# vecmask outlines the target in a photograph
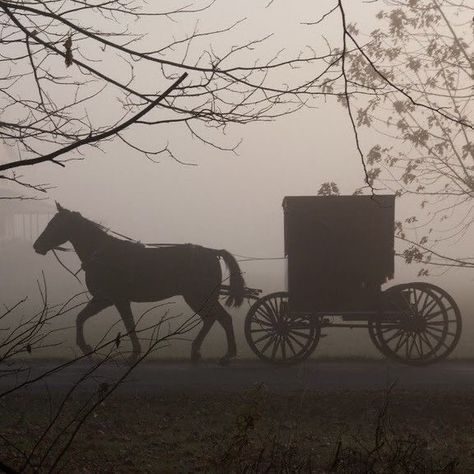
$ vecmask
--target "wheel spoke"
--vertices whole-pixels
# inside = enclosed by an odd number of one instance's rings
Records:
[[[424,318],[425,322],[433,319],[440,315],[444,315],[446,313],[442,310],[436,312],[426,316]]]
[[[420,337],[418,333],[416,333],[413,335],[414,341],[414,345],[417,351],[418,355],[418,359],[424,358],[423,357],[423,352],[422,345]]]
[[[425,343],[426,344],[430,347],[431,351],[434,351],[434,347],[433,346],[429,340],[425,333],[419,333],[420,339],[423,339]]]
[[[263,355],[270,346],[275,339],[277,337],[273,334],[272,333],[271,339],[268,341],[267,342],[263,348],[262,348],[261,352]]]
[[[445,332],[444,329],[441,329],[437,327],[431,327],[434,325],[428,325],[425,327],[429,328],[428,327],[433,331],[435,331],[440,333],[444,333]],[[443,326],[444,328],[444,325]]]
[[[422,358],[424,357],[423,346],[423,342],[420,334],[417,334],[419,344],[417,344],[417,348],[419,348],[419,352],[420,358]]]
[[[291,331],[291,334],[299,336],[306,339],[310,339],[311,337],[311,335],[306,333],[304,333],[297,331]]]
[[[262,305],[266,310],[268,315],[271,319],[274,322],[278,322],[278,320],[277,316],[273,310],[272,306],[270,305],[265,301],[262,304]]]
[[[290,338],[295,342],[302,348],[304,349],[306,346],[302,343],[295,337],[294,337],[292,333],[289,333],[288,336]]]
[[[407,342],[406,350],[407,358],[411,360],[411,356],[416,339],[415,335],[413,335],[409,336],[408,335]],[[411,336],[411,338],[412,340],[410,346],[409,346],[408,342],[410,339]]]
[[[398,329],[398,331],[388,339],[383,339],[384,343],[388,344],[390,342],[397,337],[402,333],[403,335],[403,331],[402,329]]]
[[[405,292],[401,292],[401,295],[405,302],[407,306],[410,311],[411,314],[411,309],[410,298],[408,295],[408,300],[405,294],[406,290]]]
[[[458,321],[454,320],[446,320],[448,321],[430,322],[426,324],[428,327],[435,326],[444,326],[448,325],[445,323],[455,323]]]
[[[401,350],[401,348],[405,342],[407,340],[408,336],[406,333],[402,332],[396,346],[394,350],[395,353],[397,353],[400,348]],[[405,335],[405,339],[404,337]]]
[[[256,313],[257,313],[265,319],[272,325],[274,325],[276,321],[275,322],[274,316],[265,312],[264,312],[262,308],[258,308],[256,309]]]
[[[276,343],[274,344],[271,356],[272,359],[275,359],[278,349],[280,341],[280,337],[278,335],[276,338]]]
[[[287,336],[289,335],[285,335],[284,337],[287,343],[294,355],[295,356],[296,356],[296,352],[292,343],[289,337]]]
[[[253,333],[267,332],[265,333],[272,332],[272,329],[264,328],[257,328],[253,329],[253,328],[249,330]]]
[[[425,333],[429,334],[438,344],[442,344],[445,338],[438,334],[434,334],[427,328],[425,328]]]
[[[391,326],[385,326],[384,328],[380,329],[380,332],[383,334],[387,333],[387,332],[396,330],[400,330],[400,324],[395,324]]]
[[[424,314],[424,312],[428,303],[430,295],[430,293],[426,292],[425,293],[425,297],[421,311],[421,314]]]
[[[437,338],[435,335],[431,334],[428,330],[424,332],[426,332],[431,335],[432,338],[438,341],[438,347],[435,349],[439,349],[439,346],[443,346],[447,349],[449,349],[449,346],[443,341],[446,339],[442,338]]]
[[[418,299],[417,292],[416,288],[413,289],[414,303],[415,308],[416,307],[418,313]]]
[[[253,323],[258,324],[260,326],[264,326],[272,328],[275,326],[267,321],[262,321],[261,319],[255,318],[254,318],[252,322]]]
[[[419,337],[418,333],[414,333],[412,336],[413,340],[412,347],[412,349],[415,348],[418,355],[417,359],[423,358],[422,357],[422,353],[420,349],[420,347],[418,343]]]
[[[281,339],[281,347],[282,357],[285,361],[287,359],[286,352],[285,338],[283,336]]]
[[[255,345],[256,344],[270,337],[273,337],[274,335],[274,333],[267,333],[266,335],[262,336],[255,340],[254,341]]]
[[[456,335],[457,334],[449,331],[447,331],[443,334],[445,334],[445,336],[450,336],[455,337]],[[429,328],[432,329],[436,329],[434,328]]]
[[[267,302],[270,308],[271,313],[275,316],[277,321],[279,321],[283,318],[281,318],[281,312],[279,311],[278,304],[274,301],[276,300],[272,298],[268,300],[267,301]]]
[[[428,315],[432,309],[438,304],[437,300],[433,298],[433,303],[428,307],[430,308],[425,311]],[[422,317],[424,313],[422,313],[421,315]]]

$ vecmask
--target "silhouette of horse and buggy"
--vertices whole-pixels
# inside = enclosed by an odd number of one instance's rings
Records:
[[[462,323],[459,308],[451,296],[441,288],[426,282],[415,282],[396,285],[382,291],[381,286],[394,276],[394,195],[374,196],[309,196],[287,197],[283,200],[285,253],[287,260],[288,290],[260,296],[260,290],[245,287],[238,263],[229,252],[188,244],[166,245],[150,247],[110,235],[104,227],[58,205],[57,212],[34,244],[35,251],[43,255],[69,241],[79,257],[92,298],[78,315],[76,323],[77,344],[84,353],[91,353],[92,349],[84,340],[83,328],[86,320],[113,304],[120,314],[132,343],[134,360],[141,350],[131,309],[131,302],[151,302],[181,295],[193,311],[201,317],[203,324],[192,344],[191,360],[199,361],[202,342],[216,320],[224,328],[227,340],[227,351],[220,361],[225,364],[236,355],[236,344],[231,316],[220,302],[220,297],[225,296],[227,306],[240,306],[245,299],[254,300],[245,318],[245,336],[250,347],[261,360],[277,364],[297,363],[309,357],[315,349],[326,327],[367,328],[371,341],[385,357],[408,364],[423,365],[446,358],[456,346],[461,335]],[[222,285],[221,258],[229,269],[229,285]]]

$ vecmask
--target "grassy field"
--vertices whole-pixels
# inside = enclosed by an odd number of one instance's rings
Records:
[[[166,472],[351,472],[409,472],[413,473],[444,472],[474,473],[474,393],[409,393],[396,390],[380,392],[297,393],[290,395],[276,395],[268,392],[262,385],[243,394],[172,395],[148,397],[121,397],[113,395],[92,411],[57,467],[64,472],[93,473]],[[54,417],[62,397],[19,394],[4,400],[1,405],[2,460],[18,468],[26,462],[18,449],[29,452]],[[33,466],[47,453],[41,472],[45,472],[64,447],[72,430],[78,425],[68,423],[90,407],[95,400],[83,394],[69,398],[62,413],[38,447],[30,461]],[[63,431],[58,442],[53,444],[55,437]]]

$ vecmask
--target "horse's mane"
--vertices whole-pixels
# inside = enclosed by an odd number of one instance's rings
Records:
[[[108,230],[105,226],[85,217],[80,213],[76,211],[69,211],[75,218],[80,220],[81,222],[86,224],[93,228],[95,228],[102,231],[108,234]]]
[[[120,242],[142,247],[144,245],[139,242],[129,237],[114,231],[104,225],[85,217],[78,212],[73,213],[85,223],[95,230],[99,230],[105,234],[111,239]]]

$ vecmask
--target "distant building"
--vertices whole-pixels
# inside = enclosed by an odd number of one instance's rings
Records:
[[[36,200],[23,200],[13,199],[17,194],[6,188],[0,188],[0,242],[12,240],[20,240],[30,242],[35,240],[44,229],[47,223],[55,213],[55,209],[48,201]]]

